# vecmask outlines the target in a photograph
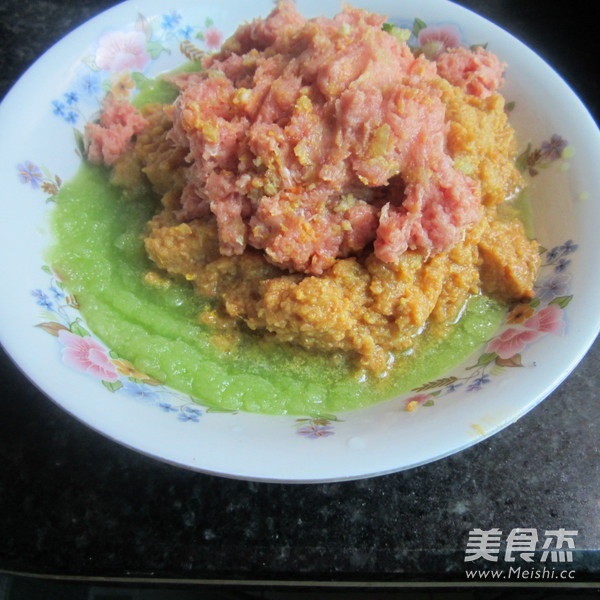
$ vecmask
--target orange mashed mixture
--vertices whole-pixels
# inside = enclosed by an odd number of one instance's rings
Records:
[[[198,182],[202,157],[182,141],[181,96],[174,104],[145,106],[135,117],[139,126],[111,161],[113,182],[131,193],[152,193],[161,197],[161,209],[148,224],[144,245],[157,268],[146,276],[150,284],[167,286],[169,277],[189,280],[203,297],[214,299],[214,308],[201,313],[199,320],[214,327],[214,341],[226,351],[234,347],[243,328],[321,353],[343,351],[367,372],[383,375],[393,362],[394,353],[408,351],[425,328],[441,337],[458,318],[469,296],[484,293],[509,303],[533,297],[534,282],[540,262],[538,243],[529,240],[519,219],[500,216],[499,206],[516,196],[525,183],[515,165],[516,144],[501,95],[494,89],[479,93],[450,77],[444,77],[423,57],[417,57],[419,68],[411,66],[413,87],[443,106],[443,148],[434,150],[438,172],[421,163],[423,151],[411,162],[417,150],[399,146],[391,153],[388,128],[380,126],[365,134],[371,159],[374,139],[386,147],[370,164],[382,168],[387,175],[366,182],[364,160],[356,174],[347,169],[334,197],[319,205],[319,217],[333,218],[348,208],[344,200],[352,190],[352,207],[372,219],[373,227],[361,230],[362,243],[351,245],[341,236],[333,254],[319,254],[313,247],[308,259],[296,260],[267,244],[286,236],[285,226],[256,243],[243,227],[265,212],[260,204],[253,215],[238,211],[234,225],[239,247],[228,246],[224,204],[212,209]],[[444,175],[458,181],[470,204],[461,223],[444,214],[453,240],[436,245],[434,226],[426,240],[415,227],[414,212],[421,211],[419,228],[434,204],[416,206],[406,201],[409,194],[419,197],[434,186],[433,198],[446,194]],[[206,60],[213,69],[233,56],[242,63],[252,54],[273,52],[272,47],[302,45],[302,35],[319,36],[313,25],[293,15],[287,27],[280,27],[286,39],[252,48],[247,26],[226,44],[221,54]],[[390,213],[401,231],[411,227],[397,252],[390,241]],[[306,184],[307,193],[328,191],[333,183],[314,180]],[[348,9],[353,18],[373,26],[378,23],[367,12]],[[271,207],[283,185],[280,177],[272,194],[262,186],[261,193]],[[214,142],[216,134],[200,118],[197,123]],[[291,10],[289,3],[279,6],[272,17],[281,19],[282,11]],[[190,204],[190,188],[198,192],[201,201]],[[216,172],[229,182],[231,171],[220,167]],[[239,104],[240,93],[227,96],[224,101]],[[195,76],[199,78],[227,78],[224,73]],[[191,79],[181,78],[182,90],[189,89]],[[303,158],[297,156],[293,167],[301,171]],[[318,101],[315,90],[301,93]],[[302,195],[296,180],[292,193]],[[309,227],[300,218],[293,226]],[[298,96],[290,96],[289,102],[297,105]],[[385,253],[375,251],[386,243]],[[334,222],[344,230],[344,220]],[[391,44],[406,45],[395,38]],[[265,29],[268,20],[258,22]],[[404,46],[397,51],[406,56]]]

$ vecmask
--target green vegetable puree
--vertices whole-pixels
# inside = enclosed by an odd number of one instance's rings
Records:
[[[61,188],[52,217],[56,243],[50,254],[50,262],[63,277],[69,292],[76,296],[82,314],[91,330],[116,354],[132,362],[139,370],[171,387],[194,397],[202,404],[226,410],[242,410],[265,413],[309,415],[340,412],[365,406],[418,386],[439,375],[465,357],[493,334],[503,314],[503,307],[483,296],[473,297],[461,319],[446,338],[433,344],[426,336],[412,354],[398,356],[391,374],[384,379],[360,381],[341,356],[321,355],[267,341],[249,332],[235,352],[227,354],[215,348],[210,341],[211,331],[198,322],[197,315],[207,303],[196,295],[186,283],[174,283],[164,290],[144,283],[144,275],[153,267],[144,250],[142,234],[146,222],[157,206],[143,199],[126,198],[109,183],[106,169],[84,163],[76,177]]]
[[[202,404],[223,410],[239,410],[275,414],[321,415],[359,408],[409,390],[437,377],[462,360],[494,333],[504,313],[504,307],[484,296],[472,297],[459,321],[442,341],[426,334],[410,354],[397,356],[391,373],[385,378],[364,380],[357,377],[341,355],[322,355],[269,341],[249,332],[233,353],[223,353],[210,342],[212,332],[198,321],[198,313],[209,304],[193,292],[191,285],[173,282],[167,289],[146,284],[144,277],[154,266],[146,256],[142,235],[145,224],[158,208],[157,202],[126,197],[110,183],[106,169],[84,163],[75,177],[63,186],[57,197],[52,217],[56,243],[50,252],[49,262],[61,274],[70,293],[76,296],[82,314],[91,330],[117,355],[128,360],[147,375],[196,399]],[[171,101],[176,92],[172,86],[147,79],[135,103],[140,105],[148,101]]]

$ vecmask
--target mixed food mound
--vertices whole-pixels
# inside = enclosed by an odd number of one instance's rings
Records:
[[[164,274],[193,282],[199,294],[216,302],[199,319],[216,330],[215,340],[231,350],[242,327],[279,341],[322,352],[344,352],[370,373],[385,374],[395,353],[408,351],[425,329],[440,335],[458,318],[469,296],[485,293],[506,302],[531,298],[540,258],[537,243],[528,239],[521,221],[499,208],[517,195],[524,183],[515,165],[515,142],[500,92],[505,66],[495,55],[481,48],[450,48],[432,59],[410,49],[401,31],[385,26],[385,17],[347,6],[336,17],[305,19],[290,0],[281,1],[268,17],[243,24],[218,53],[204,56],[200,70],[168,77],[180,90],[173,104],[149,104],[140,109],[108,95],[99,121],[86,127],[89,161],[110,166],[113,182],[131,193],[153,193],[161,197],[161,209],[148,224],[144,246],[157,269],[147,275],[149,283],[163,281]]]

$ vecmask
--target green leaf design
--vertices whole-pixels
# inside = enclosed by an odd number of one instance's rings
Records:
[[[72,333],[81,337],[87,337],[91,335],[81,324],[79,319],[77,319],[70,324],[69,329]]]
[[[516,161],[516,165],[517,169],[521,172],[525,172],[527,168],[527,162],[529,158],[531,151],[532,147],[530,142],[527,147],[518,157]]]
[[[212,407],[205,408],[205,412],[208,413],[230,414],[236,414],[238,411],[235,409],[222,408],[218,407],[214,407],[210,406]]]
[[[416,17],[413,23],[412,34],[416,37],[418,36],[419,32],[423,29],[427,27],[427,24],[422,20]]]
[[[135,83],[137,89],[141,91],[146,89],[152,85],[152,80],[151,80],[140,72],[134,72],[130,75]]]
[[[336,415],[328,413],[316,413],[311,415],[310,416],[311,420],[325,421],[336,422],[340,422],[340,420]]]
[[[83,134],[77,129],[73,127],[73,133],[75,140],[76,147],[80,155],[83,156],[85,153],[85,140]]]
[[[112,382],[104,380],[103,379],[102,383],[108,390],[114,393],[123,387],[123,384],[119,381]]]
[[[550,305],[554,304],[559,306],[562,310],[563,309],[570,303],[573,298],[573,294],[568,296],[564,296],[558,297],[554,299],[549,303]]]
[[[149,41],[146,46],[146,50],[152,59],[157,59],[163,51],[170,54],[170,50],[159,42],[155,41]]]
[[[480,356],[477,363],[471,367],[467,367],[467,370],[473,369],[480,366],[485,366],[495,361],[498,356],[496,352],[490,353],[485,353]]]
[[[98,72],[102,70],[97,65],[93,56],[88,56],[83,58],[81,62],[94,72]]]

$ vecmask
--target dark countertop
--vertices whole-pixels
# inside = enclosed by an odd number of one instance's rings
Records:
[[[465,552],[470,530],[499,528],[506,533],[516,528],[579,530],[572,564],[561,563],[575,571],[575,582],[600,582],[600,402],[600,344],[598,340],[571,376],[537,408],[498,435],[456,455],[410,471],[356,482],[304,485],[253,483],[204,475],[159,463],[104,438],[62,411],[29,383],[2,353],[0,367],[0,571],[68,577],[203,581],[240,581],[465,582]],[[574,0],[566,6],[538,1],[508,0],[465,0],[461,2],[506,28],[538,51],[572,85],[599,121],[600,101],[596,43],[600,4],[595,0]],[[55,0],[0,0],[0,97],[37,56],[75,26],[115,3],[109,0],[78,0],[68,3]]]

